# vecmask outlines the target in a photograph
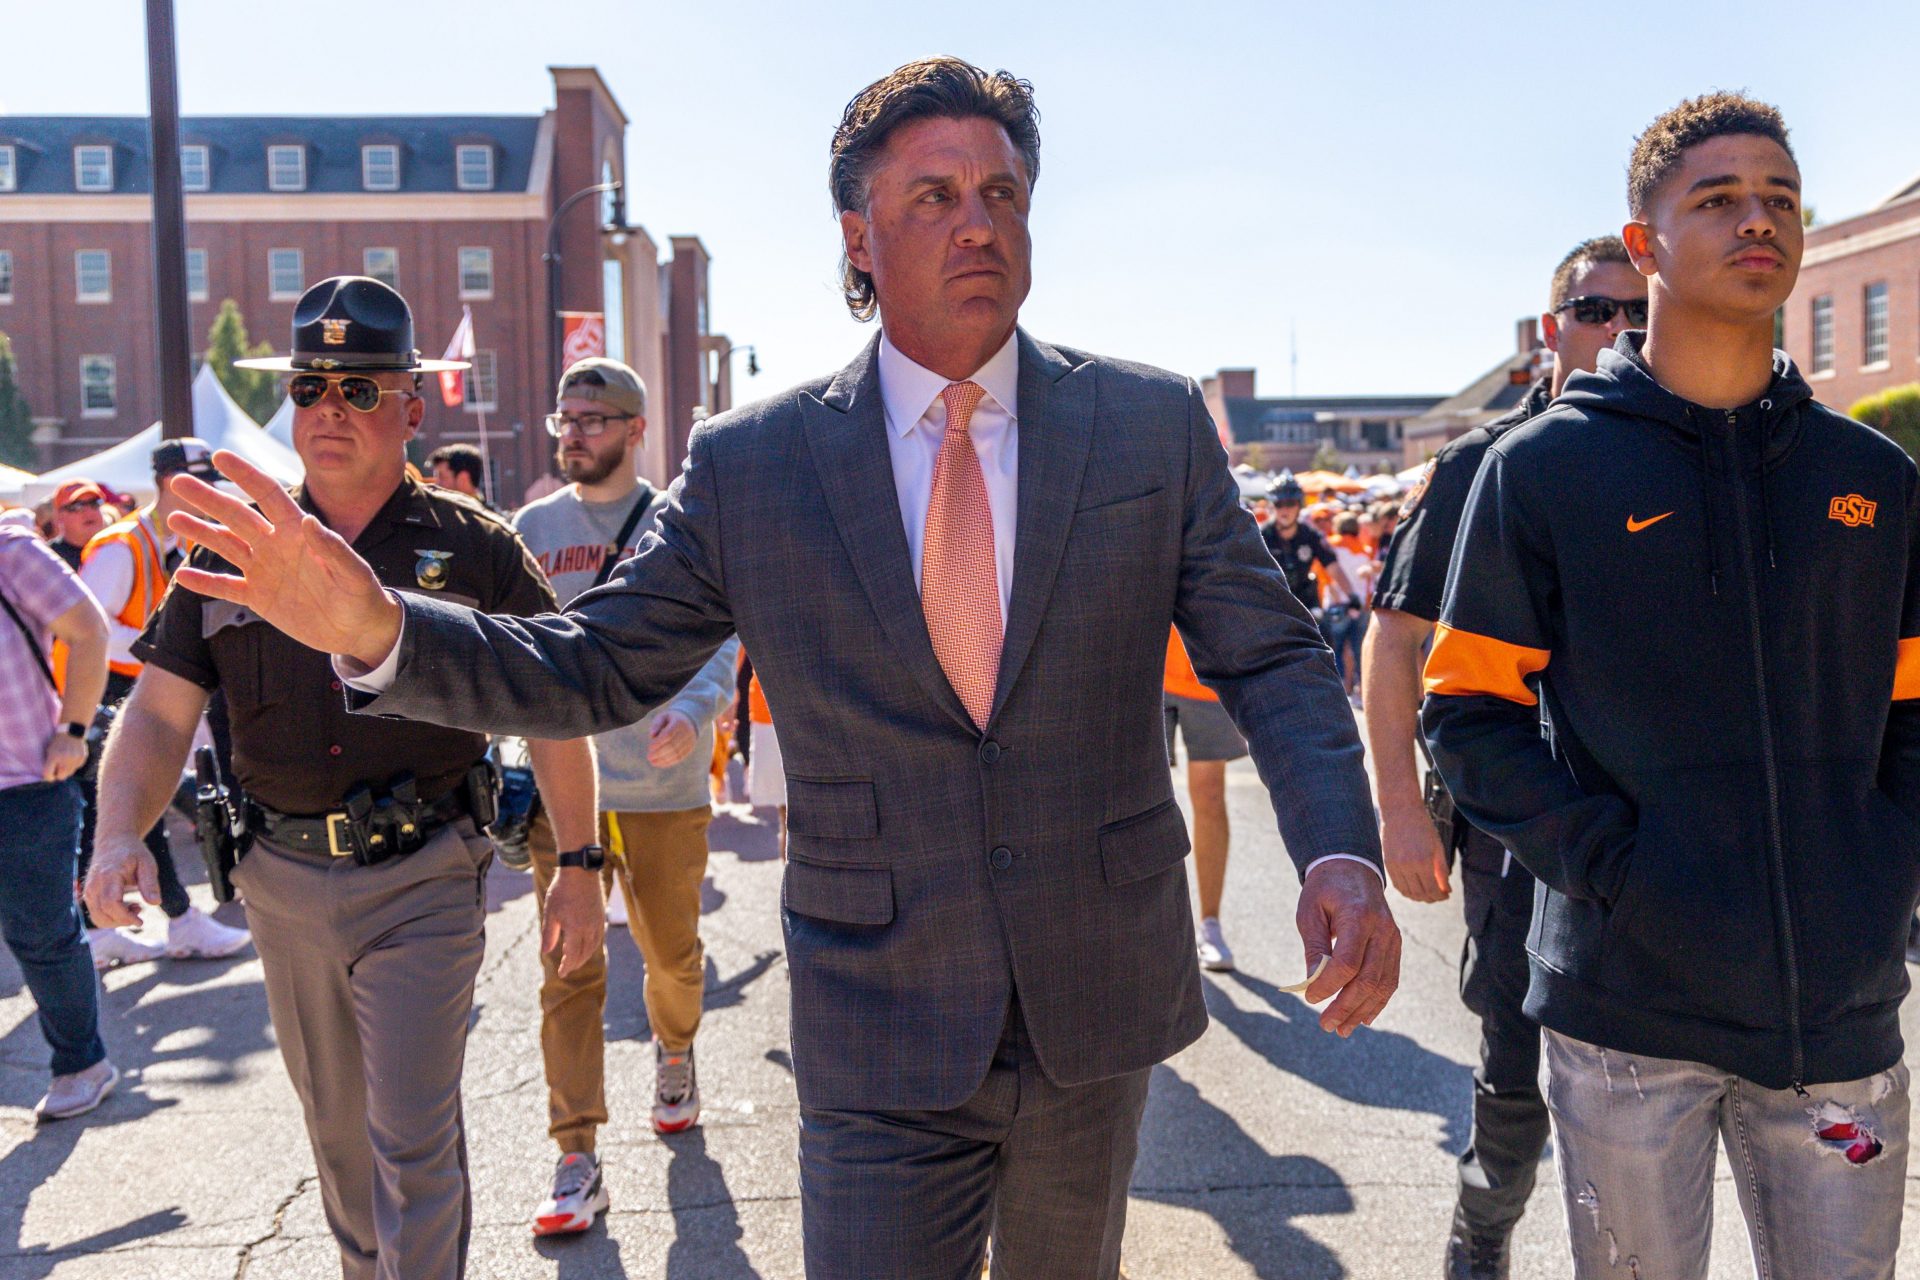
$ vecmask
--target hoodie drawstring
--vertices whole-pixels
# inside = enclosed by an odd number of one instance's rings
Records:
[[[1759,402],[1761,413],[1760,429],[1757,434],[1760,504],[1763,530],[1766,546],[1769,571],[1777,569],[1774,535],[1768,491],[1766,459],[1767,439],[1765,415],[1771,412],[1773,405],[1772,399],[1764,399]]]
[[[1709,429],[1698,432],[1701,450],[1701,488],[1704,511],[1707,554],[1711,594],[1717,597],[1719,593],[1719,569],[1717,535],[1718,516],[1713,472],[1714,466],[1714,431]],[[1689,418],[1693,414],[1689,408]]]

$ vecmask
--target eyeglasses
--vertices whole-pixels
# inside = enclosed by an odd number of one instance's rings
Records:
[[[1569,299],[1553,309],[1556,314],[1571,309],[1576,320],[1584,324],[1606,324],[1611,322],[1616,314],[1623,311],[1629,324],[1641,328],[1647,324],[1649,313],[1648,299],[1617,299],[1601,295],[1585,295]]]
[[[64,513],[77,513],[88,508],[98,509],[104,504],[101,498],[77,500],[61,506],[60,510]]]
[[[320,374],[300,374],[289,380],[287,394],[297,408],[307,409],[324,399],[330,386],[337,387],[341,398],[350,408],[362,413],[370,413],[377,409],[384,397],[391,395],[413,395],[410,390],[381,388],[371,377],[355,375],[342,377],[336,380]]]
[[[595,413],[577,414],[552,413],[545,417],[546,431],[555,439],[563,438],[571,428],[583,437],[590,439],[600,437],[612,422],[632,420],[633,414],[604,415]]]

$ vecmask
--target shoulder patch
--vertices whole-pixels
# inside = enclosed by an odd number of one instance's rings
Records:
[[[1437,465],[1437,459],[1429,459],[1425,467],[1402,503],[1399,512],[1399,519],[1403,521],[1410,517],[1427,491]]]

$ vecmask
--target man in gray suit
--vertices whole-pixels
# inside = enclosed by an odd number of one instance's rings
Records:
[[[880,314],[883,332],[842,372],[703,424],[661,523],[633,558],[562,617],[493,618],[423,595],[386,594],[348,547],[237,459],[221,458],[259,511],[193,483],[180,492],[219,523],[187,516],[178,527],[233,562],[241,577],[181,572],[190,588],[240,602],[320,650],[372,697],[366,710],[552,740],[636,722],[680,687],[737,630],[778,714],[789,779],[791,836],[782,898],[790,969],[807,1271],[814,1278],[976,1277],[990,1237],[997,1276],[1113,1278],[1149,1068],[1197,1038],[1205,1023],[1183,862],[1189,843],[1164,764],[1159,688],[1170,622],[1246,737],[1304,884],[1297,920],[1309,968],[1331,957],[1307,998],[1332,999],[1321,1026],[1344,1035],[1376,1016],[1397,984],[1400,940],[1386,905],[1360,743],[1329,653],[1242,510],[1210,417],[1189,379],[1041,343],[1015,327],[1030,282],[1027,216],[1039,145],[1029,85],[944,57],[904,66],[852,100],[834,140],[831,180],[844,238],[846,300],[861,320]]]

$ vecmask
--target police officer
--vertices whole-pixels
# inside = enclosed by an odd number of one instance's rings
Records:
[[[231,720],[233,765],[252,830],[235,873],[263,964],[270,1014],[308,1125],[327,1215],[349,1280],[439,1280],[462,1275],[471,1220],[459,1083],[475,978],[483,953],[484,884],[492,849],[483,831],[494,798],[484,735],[413,722],[350,716],[329,660],[234,606],[175,587],[135,647],[146,668],[111,737],[100,780],[99,836],[86,899],[103,922],[127,919],[126,892],[155,893],[153,863],[139,837],[167,805],[209,693],[224,690]],[[291,372],[295,446],[307,470],[296,503],[356,547],[388,587],[523,615],[554,609],[553,594],[511,528],[471,499],[417,483],[406,473],[404,448],[423,420],[420,373],[465,365],[419,359],[407,302],[371,278],[337,277],[312,286],[295,307],[292,357],[246,363]],[[586,784],[589,802],[554,809],[584,815],[584,830],[556,831],[562,851],[592,844],[592,752],[583,742],[536,744],[535,771],[562,794]],[[224,568],[217,539],[193,552],[195,566]],[[600,944],[597,931],[565,943],[574,964]],[[589,876],[594,919],[600,916],[597,877]]]
[[[1261,530],[1263,538],[1297,599],[1319,618],[1320,612],[1318,593],[1313,581],[1312,567],[1316,562],[1347,598],[1356,598],[1354,590],[1325,536],[1301,518],[1305,495],[1303,487],[1291,471],[1281,471],[1269,492],[1273,518]]]

